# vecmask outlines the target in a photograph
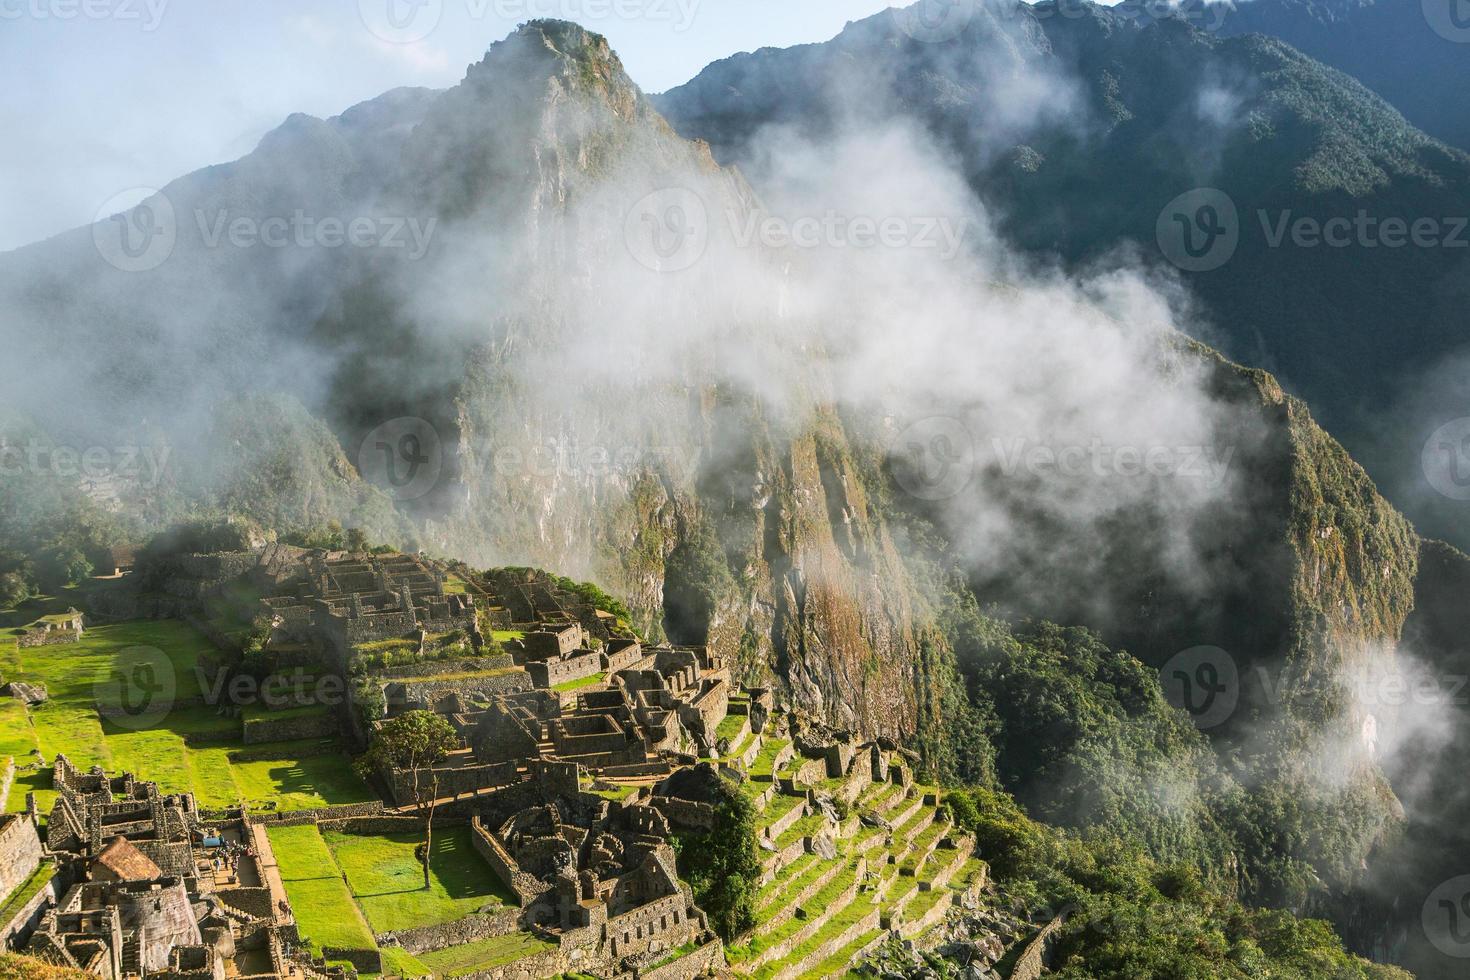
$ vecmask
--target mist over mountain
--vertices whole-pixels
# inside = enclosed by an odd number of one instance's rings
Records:
[[[1271,38],[1214,36],[1195,23],[1203,14],[1148,23],[1125,5],[932,4],[920,27],[889,13],[856,23],[826,44],[742,54],[710,66],[693,81],[658,98],[658,104],[683,134],[708,140],[721,160],[737,164],[764,191],[767,156],[788,130],[823,133],[898,118],[919,126],[944,146],[1005,239],[1030,255],[1080,271],[1131,261],[1177,276],[1187,290],[1188,330],[1237,359],[1275,372],[1368,467],[1394,500],[1429,531],[1467,545],[1458,505],[1427,487],[1418,460],[1429,436],[1460,413],[1445,375],[1466,347],[1462,316],[1470,256],[1463,216],[1470,214],[1470,157],[1421,133],[1367,88]],[[1201,254],[1190,258],[1178,236],[1186,226]],[[1411,242],[1407,230],[1418,220],[1436,232]],[[1193,222],[1218,213],[1219,226]]]
[[[450,91],[396,90],[329,120],[294,115],[244,159],[186,176],[124,213],[0,258],[0,339],[24,367],[4,389],[3,447],[28,461],[4,472],[3,549],[53,555],[63,527],[139,540],[179,519],[228,517],[275,532],[339,522],[381,541],[485,565],[537,565],[596,581],[625,602],[646,637],[707,644],[820,722],[909,745],[937,777],[1006,789],[1052,824],[1134,842],[1243,899],[1331,918],[1356,950],[1399,963],[1434,954],[1410,927],[1462,833],[1423,787],[1451,774],[1466,719],[1439,700],[1407,712],[1374,700],[1380,679],[1414,673],[1454,648],[1464,555],[1423,539],[1307,407],[1373,449],[1356,409],[1396,398],[1404,380],[1452,355],[1463,261],[1420,252],[1385,265],[1246,241],[1222,270],[1179,275],[1146,253],[1164,204],[1193,187],[1217,185],[1247,209],[1399,208],[1451,215],[1465,200],[1470,158],[1420,134],[1360,86],[1273,40],[1210,38],[1178,22],[1143,27],[1098,7],[1065,19],[1036,8],[985,5],[955,33],[910,11],[858,23],[829,45],[735,57],[657,101],[639,92],[604,39],[566,22],[534,21],[492,47]],[[1203,647],[1233,672],[1228,717],[1195,726],[1166,686],[1194,676]],[[76,480],[58,457],[146,448],[155,467]],[[1301,401],[1258,367],[1280,367]]]

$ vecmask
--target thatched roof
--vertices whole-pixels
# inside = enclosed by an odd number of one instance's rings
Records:
[[[98,854],[93,863],[93,874],[94,878],[99,866],[110,872],[112,876],[124,881],[151,880],[162,877],[162,871],[153,861],[122,836],[115,838]]]

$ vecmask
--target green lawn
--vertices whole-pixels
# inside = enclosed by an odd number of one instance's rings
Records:
[[[319,947],[330,946],[354,949],[376,949],[376,944],[372,934],[354,902],[332,853],[315,825],[268,828],[268,836],[301,933]]]
[[[748,720],[747,716],[736,714],[728,714],[718,725],[716,729],[716,739],[733,740],[745,726]]]
[[[196,663],[212,648],[208,640],[184,623],[164,620],[131,622],[90,628],[79,643],[20,650],[12,635],[0,635],[0,672],[6,679],[45,684],[50,700],[28,711],[20,702],[6,701],[0,709],[0,755],[13,755],[21,767],[33,759],[32,749],[39,749],[48,762],[61,752],[82,769],[98,764],[110,771],[129,771],[158,783],[165,792],[194,791],[202,807],[222,807],[242,800],[292,809],[370,800],[373,794],[351,771],[350,760],[343,753],[298,757],[292,743],[272,747],[277,758],[237,763],[231,753],[241,749],[240,720],[220,716],[207,705],[171,706],[174,700],[197,699],[202,692]],[[13,813],[24,808],[26,791],[35,791],[44,812],[52,803],[49,772],[20,770],[6,807]],[[99,703],[121,706],[123,713],[104,718],[95,707]],[[207,742],[187,746],[185,736],[206,736]]]
[[[587,677],[558,684],[553,686],[552,690],[558,692],[571,692],[602,685],[606,678],[606,673],[597,673]]]
[[[35,871],[4,900],[4,904],[0,908],[0,921],[10,922],[20,911],[54,876],[57,866],[49,860],[39,865]]]
[[[519,933],[509,936],[495,938],[418,955],[417,959],[437,977],[451,978],[508,964],[551,949],[554,945],[528,933]]]
[[[434,834],[430,870],[430,889],[423,889],[423,872],[414,850],[423,841],[419,833],[363,836],[328,831],[324,836],[339,867],[347,873],[351,890],[376,933],[386,932],[453,921],[487,906],[500,907],[515,901],[471,844],[468,827],[448,827]]]

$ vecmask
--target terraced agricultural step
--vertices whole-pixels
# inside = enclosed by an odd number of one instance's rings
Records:
[[[866,869],[866,862],[860,858],[810,900],[810,917],[792,929],[792,923],[799,920],[791,918],[775,929],[756,930],[758,935],[768,936],[775,932],[781,938],[741,965],[740,969],[753,972],[765,965],[786,957],[790,951],[824,928],[837,910],[847,907],[857,897]]]
[[[754,973],[756,980],[792,980],[823,962],[837,950],[880,928],[881,908],[872,901],[870,896],[860,894],[833,914],[824,926],[793,947],[785,958],[771,962]]]
[[[901,866],[901,873],[923,878],[926,863],[943,838],[948,829],[948,825],[936,819],[921,833],[915,836],[910,842],[909,852]]]
[[[809,853],[803,855],[786,867],[772,880],[761,885],[756,897],[756,905],[757,911],[768,907],[789,890],[793,882],[818,869],[820,859],[814,854]]]
[[[769,839],[781,846],[789,842],[778,840],[787,830],[808,816],[808,808],[805,796],[794,796],[778,794],[769,801],[758,822],[760,828]]]
[[[888,783],[872,785],[862,793],[854,804],[857,809],[877,811],[881,804],[888,800],[898,789],[894,784]]]
[[[810,901],[850,865],[841,860],[825,861],[818,859],[818,863],[799,876],[789,886],[786,894],[776,894],[768,907],[777,909],[761,924],[761,929],[772,930],[783,924],[793,916],[797,908]]]
[[[824,959],[815,966],[800,975],[798,980],[834,980],[847,975],[853,965],[882,943],[886,936],[882,928],[869,930]]]
[[[895,829],[894,835],[896,846],[901,846],[905,852],[912,848],[915,840],[938,818],[938,811],[934,808],[924,807],[918,815]]]
[[[910,798],[906,789],[895,784],[889,784],[893,785],[894,791],[886,795],[877,808],[879,813],[891,821],[892,819],[889,815],[897,808],[905,804]]]
[[[897,808],[884,816],[895,829],[905,825],[924,809],[922,801],[918,799],[908,800],[901,810]]]
[[[927,929],[942,918],[954,902],[956,893],[943,887],[926,891],[917,891],[911,895],[903,910],[903,919],[898,931],[906,938],[912,938]]]
[[[940,848],[935,851],[926,865],[926,872],[929,883],[935,888],[945,888],[965,864],[971,852],[967,846],[959,848]]]

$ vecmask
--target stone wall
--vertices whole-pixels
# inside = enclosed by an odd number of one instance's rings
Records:
[[[543,980],[548,977],[555,977],[567,972],[568,968],[561,948],[557,947],[524,959],[488,970],[459,975],[458,980]]]
[[[17,639],[17,647],[26,649],[57,645],[78,643],[81,637],[80,631],[57,629],[55,630],[39,630],[27,632]]]
[[[479,817],[474,817],[471,822],[471,844],[511,892],[517,895],[523,908],[528,907],[539,897],[549,891],[550,887],[531,875],[522,871],[518,864],[491,831],[483,825]]]
[[[622,641],[611,641],[602,653],[602,669],[609,674],[631,667],[639,661],[644,655],[640,644],[635,640],[626,640]]]
[[[655,796],[652,800],[652,805],[667,818],[671,826],[682,828],[707,831],[713,829],[715,822],[715,810],[712,804],[663,796]]]
[[[1059,917],[1053,920],[1028,942],[1016,962],[1011,974],[1011,980],[1039,980],[1046,968],[1046,961],[1053,939],[1064,923],[1064,919]]]
[[[349,949],[336,947],[324,946],[322,950],[323,958],[328,961],[345,961],[350,963],[361,973],[369,973],[378,974],[382,972],[382,961],[380,952],[376,949]]]
[[[694,938],[702,929],[702,925],[692,914],[687,896],[681,891],[671,895],[655,900],[607,921],[608,955],[617,958],[675,949]]]
[[[374,676],[383,679],[408,679],[454,673],[469,673],[505,669],[515,666],[514,659],[508,654],[496,654],[482,657],[457,657],[444,660],[373,670]]]
[[[225,905],[256,918],[273,918],[276,911],[270,888],[266,887],[237,887],[217,890],[214,894]]]
[[[725,966],[724,949],[722,942],[717,937],[684,956],[651,969],[638,971],[638,980],[687,980],[720,970]]]
[[[16,814],[0,816],[0,895],[8,895],[28,879],[39,865],[42,857],[42,846],[35,826],[27,816]]]
[[[426,800],[437,779],[437,790],[440,798],[470,794],[503,787],[521,781],[516,762],[439,769],[419,774],[418,791]],[[396,770],[380,770],[380,775],[397,805],[409,805],[416,802],[412,771]]]
[[[415,832],[423,832],[426,820],[416,816],[404,816],[384,814],[380,816],[352,817],[318,821],[320,829],[368,836]],[[456,818],[443,818],[436,813],[435,826],[463,825],[464,821]]]
[[[243,725],[243,742],[248,745],[276,742],[329,738],[339,734],[340,726],[334,713],[330,710],[325,713],[315,715],[284,717],[268,716],[246,720]]]
[[[494,695],[530,690],[533,686],[532,678],[523,670],[510,670],[504,673],[475,677],[459,677],[451,676],[408,678],[393,681],[385,686],[385,696],[390,703],[415,703],[431,705],[452,694],[478,694],[488,698]]]
[[[27,935],[38,923],[46,910],[54,906],[63,890],[62,877],[59,873],[49,881],[27,902],[16,910],[8,922],[0,923],[0,950],[11,949],[17,939],[25,939]]]
[[[473,913],[451,922],[403,930],[378,936],[379,945],[383,945],[394,939],[407,952],[414,955],[508,935],[520,931],[524,914],[521,908],[510,908],[502,911],[491,913]]]
[[[0,813],[8,812],[8,803],[9,795],[13,787],[16,770],[16,762],[13,756],[6,758],[3,774],[0,774]]]
[[[288,825],[354,817],[369,817],[382,815],[385,808],[381,801],[372,801],[363,803],[335,805],[321,808],[287,811],[251,813],[248,820],[253,823],[275,823]],[[200,814],[202,819],[211,820],[227,819],[228,811],[208,811]]]
[[[600,672],[603,668],[603,656],[594,652],[588,652],[580,655],[559,659],[529,662],[524,666],[538,687],[547,688],[584,679]]]

